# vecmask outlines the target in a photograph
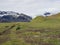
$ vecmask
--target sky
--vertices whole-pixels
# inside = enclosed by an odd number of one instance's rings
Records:
[[[26,14],[33,17],[40,15],[42,15],[46,12],[51,12],[52,14],[60,12],[60,0],[0,0],[0,10],[3,11],[13,11]]]

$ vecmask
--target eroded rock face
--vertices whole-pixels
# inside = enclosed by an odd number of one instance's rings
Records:
[[[33,18],[22,13],[21,14],[14,12],[10,11],[4,12],[6,11],[0,11],[0,22],[30,22],[32,19]]]

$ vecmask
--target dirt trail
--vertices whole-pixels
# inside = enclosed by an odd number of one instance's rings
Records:
[[[11,27],[6,29],[1,33],[0,34],[0,44],[1,44],[9,40],[10,40],[10,38],[8,34],[10,34],[10,30],[16,26],[17,25],[12,25]]]
[[[11,29],[15,27],[15,25],[12,25],[12,26],[6,29],[1,33],[0,34],[1,35],[5,34],[9,34]]]

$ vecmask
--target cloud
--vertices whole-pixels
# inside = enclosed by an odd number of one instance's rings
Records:
[[[60,0],[0,0],[0,10],[6,10],[17,11],[18,12],[27,14],[33,17],[39,14],[41,15],[45,12],[48,11],[53,13],[60,12]]]

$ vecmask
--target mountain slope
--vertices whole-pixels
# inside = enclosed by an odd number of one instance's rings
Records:
[[[22,13],[20,14],[16,12],[10,11],[0,11],[0,22],[30,22],[32,19],[32,17],[28,16],[27,15]]]
[[[40,22],[38,23],[45,21],[43,22],[48,21],[49,23],[49,21],[53,22],[51,21],[60,21],[60,13],[57,14],[45,17],[41,16],[38,16],[31,21],[34,22]]]
[[[32,23],[39,23],[43,21],[44,21],[44,17],[42,16],[38,16],[32,20]]]
[[[48,18],[53,19],[60,19],[60,13],[56,14],[55,14],[51,16],[48,16]]]

